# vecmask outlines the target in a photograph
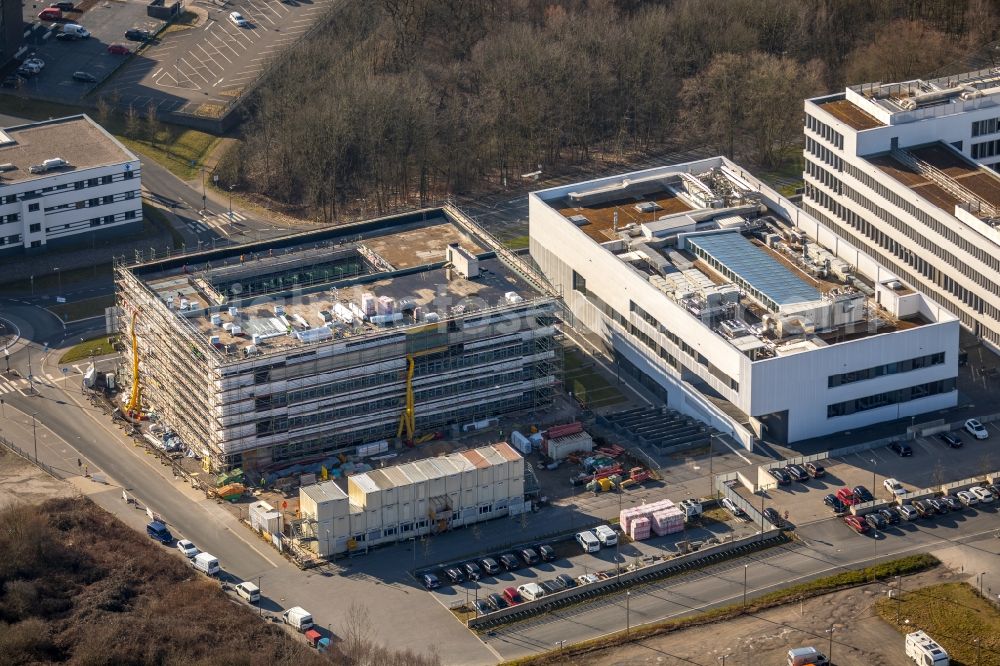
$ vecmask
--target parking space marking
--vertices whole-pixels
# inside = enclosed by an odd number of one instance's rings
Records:
[[[198,47],[212,63],[220,68],[220,70],[225,71],[225,67],[215,60],[215,58],[207,51],[204,48],[201,44],[198,44]],[[201,61],[204,62],[204,60]]]

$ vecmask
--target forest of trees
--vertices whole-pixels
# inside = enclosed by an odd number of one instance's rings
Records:
[[[755,165],[777,166],[801,139],[802,98],[851,84],[934,74],[996,38],[1000,0],[374,0],[342,3],[308,37],[273,64],[248,102],[243,138],[219,165],[225,179],[294,213],[330,221],[363,207],[369,215],[518,181],[520,174],[542,168],[548,171],[597,158],[626,161],[630,156],[672,148],[703,146]]]

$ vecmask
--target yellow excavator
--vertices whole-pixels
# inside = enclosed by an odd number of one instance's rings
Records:
[[[403,441],[412,446],[415,432],[414,399],[414,394],[412,384],[412,380],[414,372],[414,358],[412,354],[408,354],[407,359],[408,365],[406,381],[405,407],[400,416],[397,432],[397,438],[402,437],[405,430],[406,436]]]
[[[132,347],[132,380],[131,391],[128,400],[124,406],[125,415],[134,420],[141,420],[143,417],[141,405],[141,391],[139,379],[139,356],[136,329],[136,323],[138,312],[137,310],[132,313],[130,331]]]

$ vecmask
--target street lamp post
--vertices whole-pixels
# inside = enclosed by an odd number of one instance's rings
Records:
[[[261,582],[262,576],[258,576],[258,584],[257,582],[258,590],[258,599],[257,603],[259,611],[259,616],[262,617],[262,601]]]
[[[229,194],[229,221],[231,222],[233,221],[232,198],[232,193],[235,186],[234,184],[228,186]]]
[[[626,590],[626,637],[628,638],[630,631],[630,598],[631,594],[630,590]]]
[[[622,540],[616,538],[616,555],[615,555],[617,571],[616,578],[620,580],[621,567],[620,564],[620,541]],[[622,496],[624,491],[619,482],[618,486],[619,504],[619,516],[621,516],[622,506]]]
[[[983,594],[982,589],[983,587],[983,579],[985,575],[987,572],[984,571],[979,574],[979,593],[982,598]]]
[[[36,427],[36,419],[37,413],[32,413],[32,429],[34,449],[34,457],[36,465],[38,462],[37,444]]]
[[[205,178],[206,174],[204,165],[202,165],[201,170],[203,190],[203,198],[201,213],[204,213],[207,207],[207,200],[206,185]]]
[[[896,620],[897,624],[899,623],[900,613],[900,609],[902,593],[902,580],[901,576],[896,576],[897,582],[897,591],[896,589],[897,602],[896,606],[897,606]]]
[[[748,565],[744,564],[744,580],[743,603],[743,607],[745,610],[747,603],[747,583]]]
[[[57,276],[57,295],[61,295],[61,275],[60,268],[54,267],[53,269]]]
[[[829,642],[827,658],[832,665],[833,661],[832,652],[833,648],[834,626],[830,626],[832,627],[826,631],[829,635]]]

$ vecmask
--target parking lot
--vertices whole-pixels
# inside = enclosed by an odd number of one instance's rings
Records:
[[[756,533],[760,527],[745,521],[731,521],[727,522],[705,521],[705,525],[692,527],[682,532],[623,544],[620,531],[618,546],[606,546],[594,553],[584,553],[575,540],[539,542],[530,545],[536,549],[544,542],[555,549],[557,559],[549,562],[542,561],[527,567],[522,560],[518,569],[511,571],[503,570],[497,575],[485,575],[478,581],[465,580],[458,584],[450,583],[440,567],[420,570],[414,573],[419,582],[422,573],[431,572],[438,576],[442,586],[430,592],[446,608],[460,607],[493,593],[502,594],[505,588],[551,580],[564,573],[575,579],[586,574],[596,574],[602,578],[614,576],[620,569],[623,573],[631,566],[650,564],[678,552],[678,541],[700,541],[707,545],[735,538],[742,538]],[[497,560],[504,553],[517,551],[513,548],[492,555]]]
[[[100,3],[86,0],[76,3],[76,10],[64,13],[63,21],[39,21],[37,15],[48,3],[37,2],[24,4],[26,54],[33,53],[45,62],[45,69],[20,83],[27,94],[71,103],[79,101],[83,96],[122,65],[126,56],[109,54],[107,47],[114,43],[124,43],[134,49],[137,44],[125,41],[124,32],[131,28],[142,28],[155,32],[163,23],[147,16],[145,3],[110,2]],[[64,41],[55,37],[66,23],[80,24],[91,33],[90,38]],[[72,75],[79,70],[94,75],[96,82],[90,83],[73,80]]]
[[[195,2],[194,6],[203,15],[195,27],[168,33],[125,65],[108,84],[108,93],[116,96],[122,105],[145,109],[151,104],[161,113],[176,111],[215,116],[257,78],[271,58],[300,39],[337,0],[237,0],[223,3]],[[236,26],[228,17],[234,11],[239,13],[250,23],[245,27]]]
[[[879,499],[887,499],[890,495],[883,485],[885,478],[896,478],[907,491],[926,488],[979,475],[1000,469],[1000,424],[987,423],[990,439],[977,440],[963,430],[953,432],[963,441],[963,447],[956,449],[951,448],[936,435],[917,438],[911,442],[912,456],[902,457],[890,449],[883,447],[823,461],[827,474],[822,478],[780,486],[765,493],[764,502],[782,512],[788,510],[791,523],[801,525],[828,518],[832,515],[830,508],[823,503],[823,498],[843,487],[865,486]],[[741,486],[736,490],[749,501],[759,503],[762,499]]]

